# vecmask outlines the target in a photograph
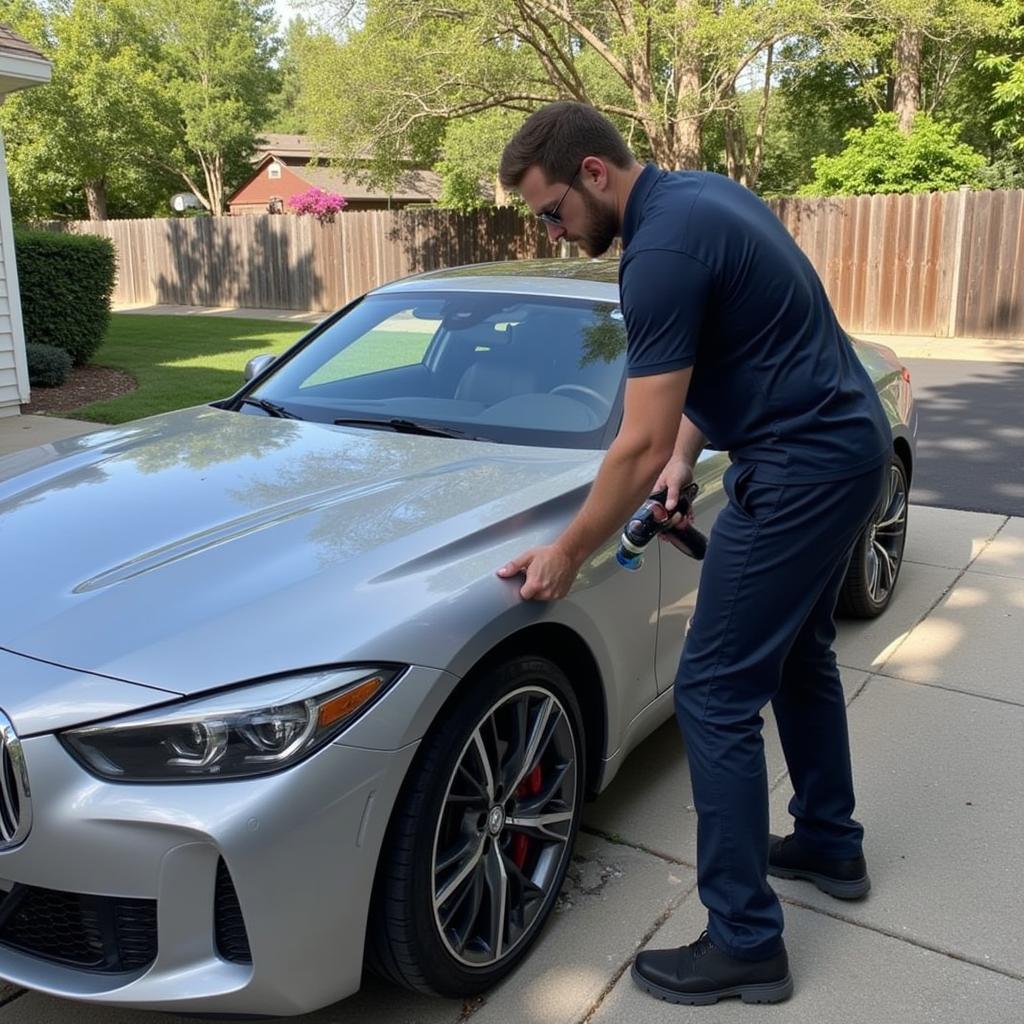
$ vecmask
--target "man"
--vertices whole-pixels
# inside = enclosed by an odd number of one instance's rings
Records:
[[[524,599],[551,600],[566,596],[580,568],[655,487],[670,486],[670,511],[706,442],[731,454],[724,482],[729,501],[714,525],[675,687],[676,712],[688,753],[698,825],[697,856],[699,894],[708,912],[707,930],[688,947],[639,953],[632,974],[643,990],[676,1003],[705,1004],[738,994],[747,1002],[780,1002],[792,993],[779,901],[765,879],[767,871],[808,879],[835,896],[862,897],[869,887],[854,803],[844,698],[833,652],[833,613],[852,547],[877,503],[891,456],[891,433],[873,387],[837,321],[814,269],[769,209],[750,192],[722,176],[697,172],[668,173],[637,163],[614,127],[591,107],[557,102],[533,114],[504,150],[499,177],[546,223],[550,238],[577,242],[588,255],[600,255],[621,234],[620,291],[628,342],[623,422],[579,514],[554,544],[529,550],[497,571],[506,580],[526,575],[519,592]],[[759,712],[771,699],[794,789],[794,833],[784,839],[769,836],[767,782]]]

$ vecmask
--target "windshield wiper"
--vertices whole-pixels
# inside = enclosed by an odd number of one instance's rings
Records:
[[[465,432],[450,428],[429,425],[406,419],[396,418],[377,419],[373,418],[342,418],[334,420],[334,425],[368,426],[372,427],[389,428],[399,433],[413,434],[427,436],[472,439]]]
[[[251,404],[261,409],[269,415],[276,418],[299,419],[302,418],[278,404],[263,398],[244,397],[240,400],[242,404]]]

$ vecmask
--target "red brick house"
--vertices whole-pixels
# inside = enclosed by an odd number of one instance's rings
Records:
[[[256,151],[254,174],[229,197],[226,204],[230,214],[257,214],[271,212],[292,213],[288,199],[315,186],[330,192],[340,193],[347,201],[347,211],[400,209],[411,204],[430,204],[439,200],[441,184],[440,176],[434,171],[410,169],[404,173],[390,192],[360,184],[357,179],[326,166],[322,156],[305,136],[266,133]]]

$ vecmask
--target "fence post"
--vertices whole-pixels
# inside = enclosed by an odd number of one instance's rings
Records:
[[[952,338],[957,336],[958,323],[957,318],[966,243],[965,233],[966,225],[966,210],[969,186],[960,186],[957,219],[957,227],[954,241],[955,245],[954,261],[949,305],[945,327],[944,336]]]

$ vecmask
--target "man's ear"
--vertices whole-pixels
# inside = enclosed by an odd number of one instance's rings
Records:
[[[598,191],[606,191],[610,185],[610,178],[607,164],[602,158],[594,156],[587,156],[581,163],[580,176],[585,179],[589,186]]]

